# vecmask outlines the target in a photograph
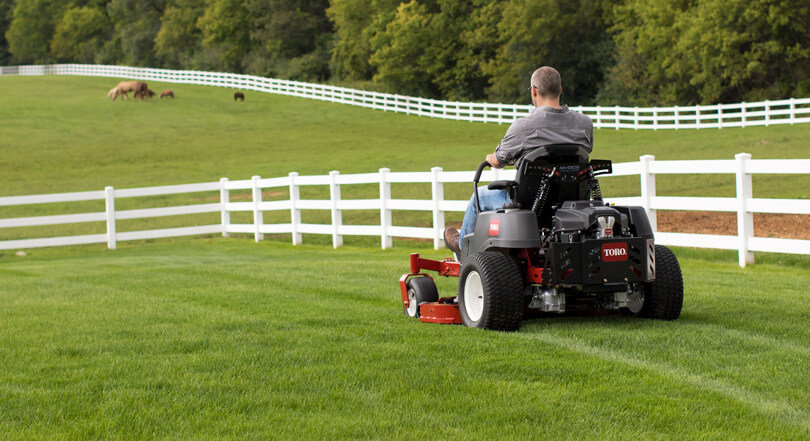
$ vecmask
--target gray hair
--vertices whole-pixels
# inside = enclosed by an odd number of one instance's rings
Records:
[[[536,88],[542,97],[546,98],[559,96],[561,92],[561,78],[559,72],[554,68],[547,66],[543,66],[534,71],[531,78],[531,86]]]

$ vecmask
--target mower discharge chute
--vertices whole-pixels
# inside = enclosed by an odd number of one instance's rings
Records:
[[[609,205],[603,202],[597,176],[612,173],[612,161],[589,160],[587,152],[579,145],[555,145],[537,148],[518,163],[515,181],[492,181],[487,188],[508,190],[511,202],[496,210],[481,212],[478,208],[478,184],[482,172],[489,164],[485,161],[478,167],[473,181],[478,219],[473,233],[461,238],[461,255],[440,261],[419,258],[418,254],[411,254],[411,271],[399,280],[405,314],[425,322],[444,323],[461,323],[469,327],[517,331],[526,312],[559,313],[587,310],[617,310],[627,315],[668,320],[678,319],[682,308],[683,290],[681,271],[677,259],[669,249],[654,243],[654,235],[646,212],[642,207]],[[458,296],[440,298],[433,278],[422,270],[436,271],[439,275],[459,277]]]

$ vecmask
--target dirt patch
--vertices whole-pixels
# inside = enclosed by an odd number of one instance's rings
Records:
[[[659,211],[657,213],[658,231],[665,232],[722,235],[737,235],[736,213],[689,211]],[[754,213],[754,237],[768,237],[810,240],[810,215],[778,214]]]

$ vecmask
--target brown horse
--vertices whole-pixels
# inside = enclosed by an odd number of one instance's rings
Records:
[[[154,92],[148,89],[147,83],[138,81],[136,81],[134,87],[134,98],[141,100],[144,98],[148,98],[154,95]]]
[[[146,82],[132,81],[119,82],[113,89],[112,89],[107,93],[108,98],[115,100],[119,96],[123,96],[123,99],[128,99],[128,92],[135,92],[134,97],[138,99],[142,98],[148,89]]]
[[[235,92],[234,95],[234,101],[235,101],[239,100],[244,101],[245,97],[243,93],[239,92]]]
[[[150,89],[146,88],[142,88],[144,89],[137,90],[134,95],[134,98],[137,99],[141,100],[145,98],[152,98],[155,94],[155,92]],[[144,84],[145,87],[145,83],[140,83]]]
[[[173,99],[174,99],[174,94],[172,90],[163,90],[160,95],[160,99],[162,99],[165,97],[169,97]]]

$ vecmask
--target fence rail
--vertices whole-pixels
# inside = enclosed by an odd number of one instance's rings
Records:
[[[295,245],[302,243],[302,234],[331,235],[334,248],[343,245],[343,236],[379,236],[382,248],[392,247],[392,237],[432,239],[435,249],[442,247],[446,212],[465,212],[468,200],[445,200],[443,184],[472,182],[474,171],[445,171],[437,167],[428,172],[392,172],[384,167],[375,173],[343,175],[336,171],[320,176],[300,176],[294,172],[285,177],[265,178],[255,176],[248,180],[231,180],[224,178],[217,182],[116,190],[110,186],[100,191],[24,196],[0,197],[0,207],[101,200],[105,202],[105,212],[0,219],[0,228],[25,227],[93,222],[106,222],[106,234],[12,240],[0,240],[0,250],[99,243],[107,243],[108,248],[115,249],[117,242],[124,241],[221,233],[225,236],[235,233],[252,234],[257,242],[263,239],[265,234],[288,233]],[[732,160],[656,161],[653,156],[642,156],[639,162],[614,164],[613,176],[640,176],[640,196],[609,198],[609,202],[624,205],[641,205],[647,210],[653,228],[657,231],[656,214],[658,210],[679,210],[733,212],[737,214],[737,235],[731,236],[656,232],[656,242],[665,245],[738,250],[740,267],[754,262],[753,251],[810,254],[810,240],[754,237],[752,213],[781,213],[810,215],[810,200],[753,198],[752,174],[810,174],[810,159],[788,160],[752,160],[750,154],[740,153]],[[656,175],[672,174],[718,174],[736,175],[736,198],[656,196]],[[119,220],[220,212],[219,224],[117,233],[115,222]],[[123,198],[193,193],[219,192],[219,202],[214,203],[128,210],[115,210],[115,201]],[[391,184],[431,184],[431,198],[427,200],[391,198]],[[392,225],[392,212],[399,210],[432,212],[431,227]],[[348,210],[379,210],[379,225],[344,225],[342,213]],[[379,185],[379,196],[367,199],[342,199],[341,185],[375,184]],[[301,213],[305,210],[329,211],[331,219],[329,224],[303,223]],[[307,186],[329,187],[330,199],[301,199],[300,188]],[[515,170],[487,170],[482,176],[482,181],[514,178]],[[279,189],[290,192],[287,200],[262,201],[264,189]],[[264,212],[289,212],[290,222],[264,223]],[[232,223],[230,214],[240,212],[252,213],[251,223]],[[232,202],[230,192],[250,190],[250,202]]]
[[[359,90],[333,86],[229,73],[160,69],[102,65],[56,64],[0,67],[0,75],[72,75],[109,77],[225,87],[306,98],[414,115],[453,120],[504,124],[527,114],[533,109],[530,105],[445,101]],[[713,105],[658,107],[574,106],[570,108],[589,116],[597,128],[630,129],[637,130],[723,128],[805,123],[810,122],[810,98],[790,99],[785,100]]]

